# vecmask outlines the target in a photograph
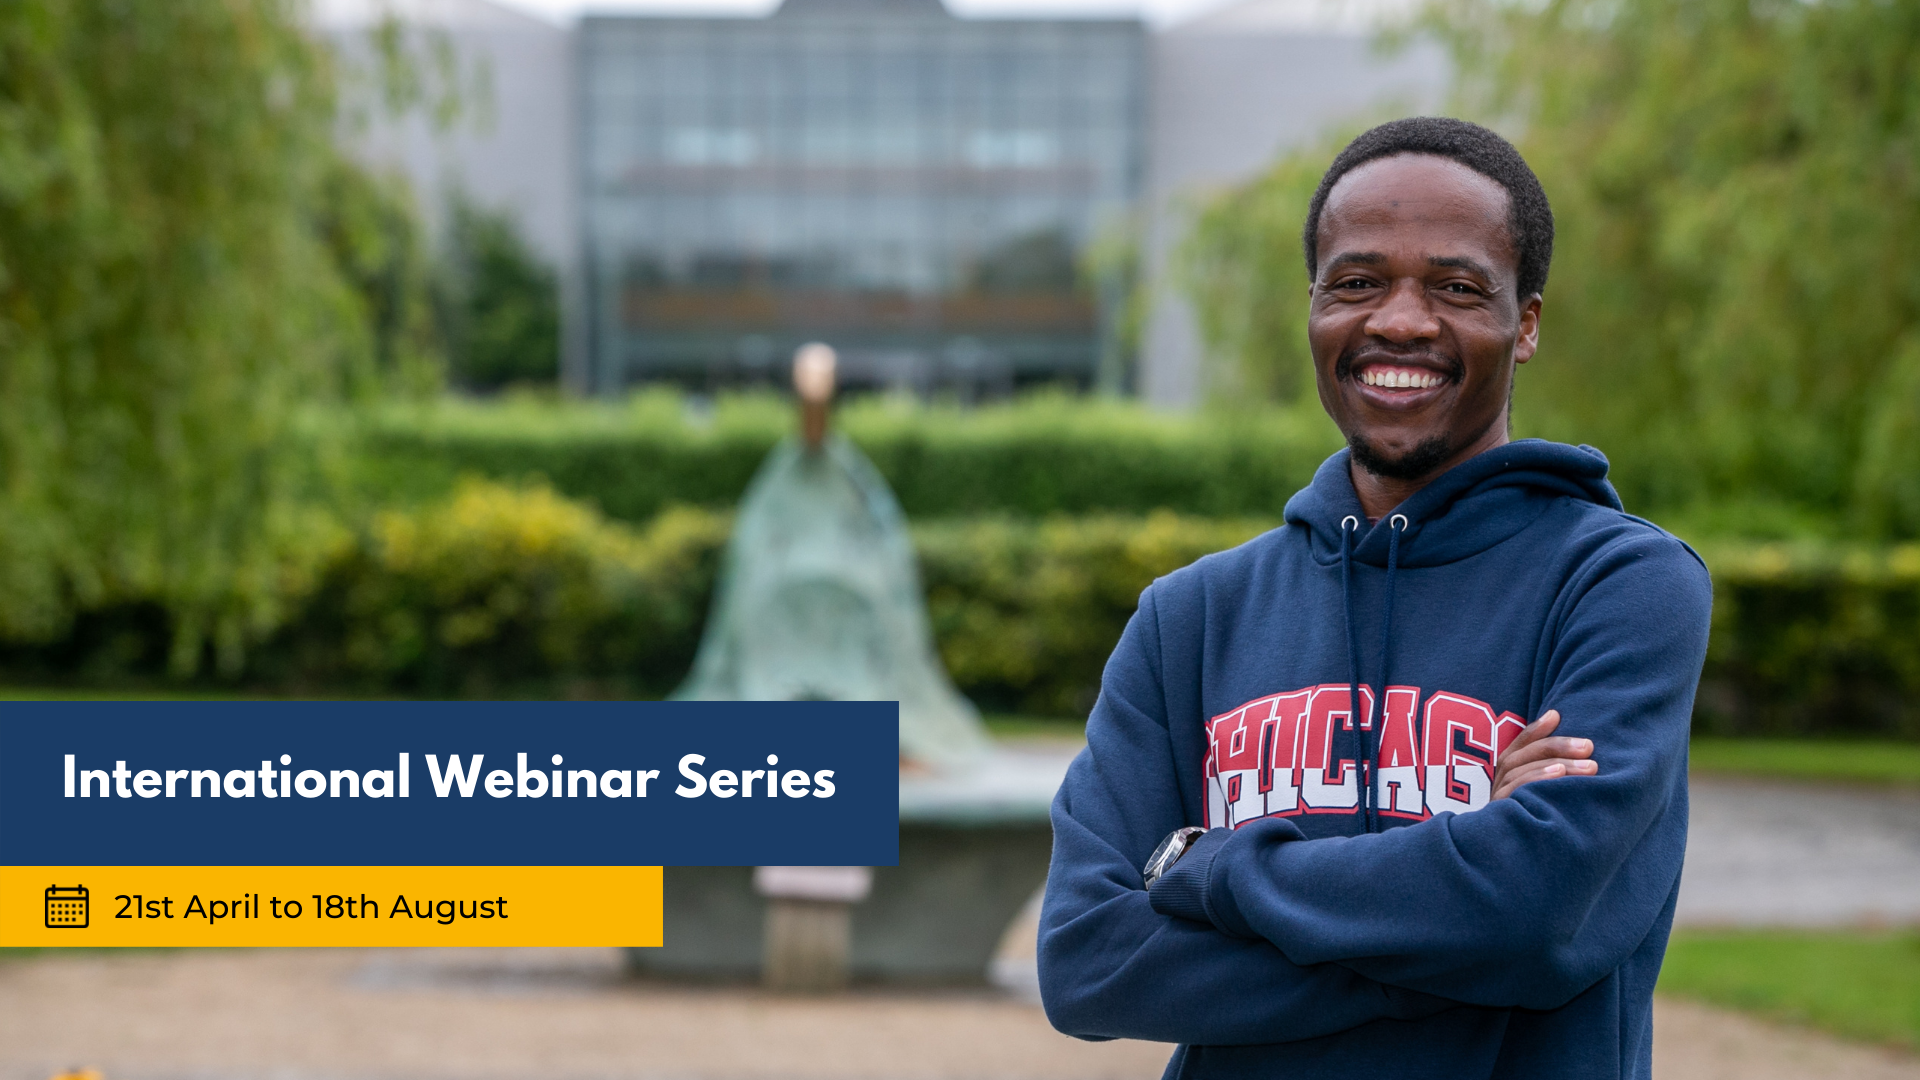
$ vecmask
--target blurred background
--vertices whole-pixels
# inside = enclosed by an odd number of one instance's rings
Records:
[[[1714,634],[1695,718],[1693,835],[1679,927],[1663,978],[1655,1069],[1663,1077],[1920,1076],[1920,147],[1920,4],[1882,0],[978,0],[656,0],[19,0],[0,7],[0,691],[10,698],[659,698],[683,682],[700,644],[736,508],[763,459],[797,427],[787,374],[797,345],[834,345],[842,392],[833,423],[875,466],[905,512],[938,660],[1002,746],[1056,763],[1075,749],[1107,654],[1151,578],[1277,525],[1285,501],[1340,442],[1312,393],[1298,229],[1314,184],[1343,141],[1380,119],[1438,111],[1491,123],[1520,145],[1553,199],[1559,234],[1538,359],[1518,374],[1514,431],[1601,447],[1628,508],[1692,542],[1715,576]],[[1075,1043],[1051,1032],[1031,997],[1031,932],[1015,920],[990,971],[938,986],[865,983],[826,997],[634,975],[615,952],[0,953],[0,1080],[41,1080],[71,1066],[120,1077],[1088,1077],[1156,1074],[1166,1046]]]

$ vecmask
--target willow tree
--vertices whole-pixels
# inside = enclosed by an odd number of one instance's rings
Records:
[[[1311,197],[1341,143],[1332,139],[1311,149],[1287,155],[1255,182],[1219,194],[1202,208],[1175,261],[1175,273],[1193,295],[1199,329],[1209,348],[1208,395],[1218,406],[1264,402],[1317,410],[1312,363],[1306,336],[1308,279],[1298,238]]]
[[[1442,0],[1427,21],[1451,45],[1461,78],[1457,109],[1509,131],[1541,177],[1557,213],[1557,246],[1544,309],[1542,352],[1518,376],[1516,425],[1521,432],[1595,443],[1610,453],[1629,506],[1688,519],[1697,530],[1893,538],[1920,536],[1920,4],[1864,0]],[[1202,308],[1272,301],[1300,308],[1294,281],[1273,280],[1274,292],[1216,287],[1238,280],[1216,269]],[[1198,252],[1243,268],[1220,239],[1245,191],[1218,205]],[[1329,159],[1324,150],[1256,182],[1254,191],[1297,199],[1299,174]],[[1296,242],[1282,221],[1259,239],[1281,251]],[[1279,356],[1279,347],[1257,343],[1236,356]]]
[[[291,0],[16,0],[0,7],[0,637],[13,642],[54,641],[68,632],[77,613],[126,604],[158,605],[169,617],[172,668],[189,673],[212,659],[232,670],[248,637],[272,622],[298,568],[287,556],[305,525],[293,478],[302,463],[288,423],[297,405],[338,393],[375,355],[366,302],[340,271],[338,229],[326,224],[328,181],[342,166],[333,146],[334,107],[326,55],[304,34]]]

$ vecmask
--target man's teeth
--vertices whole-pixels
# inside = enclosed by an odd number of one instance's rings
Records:
[[[1389,388],[1428,388],[1439,385],[1443,380],[1443,376],[1430,372],[1402,369],[1373,367],[1364,369],[1359,378],[1367,385]]]

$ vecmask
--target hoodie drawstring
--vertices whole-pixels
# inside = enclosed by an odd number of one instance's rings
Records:
[[[1362,750],[1355,765],[1362,771],[1356,779],[1365,813],[1365,828],[1368,833],[1378,832],[1378,810],[1374,797],[1377,780],[1379,752],[1386,716],[1386,694],[1390,684],[1390,655],[1392,619],[1399,541],[1410,522],[1404,514],[1394,514],[1389,519],[1389,543],[1383,611],[1381,655],[1382,679],[1375,722],[1371,729],[1364,726],[1365,718],[1359,705],[1360,661],[1354,603],[1352,571],[1353,542],[1359,530],[1359,519],[1351,514],[1342,520],[1342,581],[1345,606],[1350,667],[1350,717]]]
[[[1342,519],[1341,569],[1349,655],[1350,693],[1349,719],[1363,752],[1356,755],[1355,768],[1363,773],[1355,778],[1368,823],[1368,832],[1372,831],[1372,816],[1369,779],[1364,772],[1367,756],[1364,751],[1366,744],[1358,690],[1360,669],[1357,624],[1355,617],[1352,572],[1353,541],[1358,532],[1360,524],[1358,517],[1350,515]]]

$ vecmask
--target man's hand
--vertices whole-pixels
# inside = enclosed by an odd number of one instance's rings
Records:
[[[1561,720],[1557,710],[1550,710],[1524,728],[1500,757],[1493,783],[1493,800],[1509,797],[1518,788],[1534,781],[1568,776],[1597,774],[1597,763],[1591,760],[1594,744],[1586,738],[1551,737]]]

